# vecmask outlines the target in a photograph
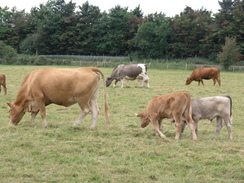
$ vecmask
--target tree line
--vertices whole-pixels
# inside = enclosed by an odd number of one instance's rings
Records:
[[[44,4],[40,4],[39,7],[33,7],[29,14],[23,10],[18,10],[15,6],[11,9],[8,7],[0,7],[0,41],[5,44],[10,46],[15,49],[17,53],[22,54],[42,55],[47,54],[97,55],[123,56],[127,56],[138,59],[164,59],[177,58],[200,57],[215,61],[225,42],[226,38],[234,39],[242,56],[244,53],[244,5],[243,0],[225,0],[219,1],[220,8],[218,13],[214,14],[206,9],[201,9],[195,10],[188,6],[181,12],[173,17],[167,17],[163,12],[145,15],[139,5],[132,10],[118,5],[110,9],[108,12],[100,10],[98,6],[92,5],[87,1],[80,6],[70,1],[66,3],[65,0],[49,0]],[[239,59],[243,59],[239,54]]]

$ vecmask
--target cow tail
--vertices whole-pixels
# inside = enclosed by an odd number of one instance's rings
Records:
[[[105,113],[106,119],[109,123],[108,109],[107,94],[106,87],[106,83],[105,78],[103,72],[99,69],[95,67],[93,67],[91,68],[93,72],[97,72],[101,74],[103,81],[104,95],[104,103]]]
[[[190,102],[188,102],[189,114],[191,118],[192,118],[192,108],[191,97],[189,95],[188,99],[189,97],[188,101]],[[192,119],[192,120],[193,120],[194,119]],[[195,121],[194,122],[195,124]]]
[[[230,118],[232,118],[232,99],[229,95],[225,95],[225,97],[229,98],[230,102]]]

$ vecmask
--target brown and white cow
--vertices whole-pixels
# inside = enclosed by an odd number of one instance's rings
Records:
[[[232,139],[232,100],[230,96],[228,95],[221,95],[223,96],[219,96],[200,98],[193,98],[191,99],[192,105],[192,117],[195,122],[196,126],[196,129],[198,129],[198,124],[199,120],[204,119],[209,119],[211,122],[215,117],[216,119],[216,130],[213,136],[214,138],[217,137],[217,136],[223,125],[222,126],[222,121],[224,121],[228,131],[229,139]],[[183,129],[184,131],[184,126]]]
[[[220,76],[220,70],[217,68],[198,68],[196,69],[192,72],[192,73],[187,79],[185,84],[188,85],[193,81],[198,81],[198,86],[200,85],[200,81],[204,86],[203,79],[209,80],[210,79],[212,79],[214,83],[213,85],[215,85],[217,80],[218,83],[220,87],[221,83]]]
[[[78,125],[85,117],[90,111],[92,114],[92,121],[91,128],[95,127],[97,118],[99,111],[97,104],[97,101],[99,89],[99,74],[102,76],[104,88],[104,98],[105,114],[108,121],[108,107],[106,95],[106,89],[104,76],[101,70],[95,67],[88,67],[86,68],[71,69],[61,68],[54,68],[42,69],[33,71],[26,76],[18,93],[15,101],[6,103],[10,106],[9,114],[10,112],[10,124],[17,125],[20,121],[26,112],[31,112],[31,119],[30,123],[33,123],[35,118],[39,111],[42,118],[44,127],[48,126],[47,125],[46,116],[46,111],[45,106],[53,103],[59,105],[67,107],[72,105],[78,103],[82,111],[80,117],[75,121],[74,125]]]
[[[149,82],[149,78],[147,74],[147,66],[144,64],[129,64],[125,65],[121,64],[123,65],[119,65],[116,67],[114,69],[110,76],[111,77],[108,77],[106,81],[106,86],[109,87],[113,80],[115,80],[114,87],[116,87],[116,83],[120,80],[122,84],[121,87],[123,89],[125,80],[133,80],[137,79],[140,83],[141,81],[141,86],[144,86],[144,83],[147,83],[148,88],[150,88]]]
[[[177,140],[181,137],[182,130],[184,123],[182,120],[183,118],[186,119],[187,123],[189,126],[191,130],[193,139],[196,140],[197,138],[194,121],[192,119],[192,112],[191,99],[189,94],[187,93],[182,92],[180,93],[173,93],[155,97],[148,102],[148,105],[145,111],[136,115],[138,117],[141,119],[141,126],[142,128],[146,127],[149,123],[152,123],[157,134],[161,137],[165,139],[167,139],[165,135],[160,131],[161,124],[163,119],[166,118],[171,118],[175,119],[177,129],[175,139]]]
[[[6,82],[6,76],[1,74],[0,75],[0,93],[1,91],[1,86],[3,86],[4,91],[4,95],[7,95],[7,91]]]

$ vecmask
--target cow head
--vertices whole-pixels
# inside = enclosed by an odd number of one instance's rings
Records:
[[[186,80],[186,81],[185,85],[189,85],[192,81],[192,79],[188,77]]]
[[[147,115],[144,115],[144,113],[140,113],[135,115],[140,118],[141,122],[141,127],[144,128],[147,126],[148,126],[148,125],[150,122],[151,121]]]
[[[111,77],[108,77],[106,81],[106,87],[109,87],[113,80]]]
[[[24,108],[20,106],[16,105],[12,102],[11,104],[11,102],[7,102],[7,105],[10,107],[9,112],[10,116],[10,120],[9,124],[17,125],[20,121],[24,115],[25,113]]]

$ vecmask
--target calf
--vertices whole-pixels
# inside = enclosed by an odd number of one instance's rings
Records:
[[[6,76],[1,74],[0,75],[0,93],[1,91],[1,84],[3,87],[4,91],[4,95],[7,95],[7,91],[6,82]]]
[[[194,70],[190,76],[191,77],[188,77],[185,84],[188,85],[193,81],[198,81],[198,86],[200,85],[200,81],[204,86],[203,79],[209,80],[210,79],[212,79],[214,83],[213,85],[215,85],[217,80],[218,83],[220,87],[221,83],[220,76],[220,70],[217,68],[198,68]]]
[[[218,134],[222,127],[222,120],[224,120],[226,126],[228,131],[229,139],[232,139],[232,100],[230,96],[228,95],[221,95],[223,96],[218,96],[202,98],[195,98],[191,99],[192,105],[192,117],[196,124],[196,131],[197,133],[198,124],[199,120],[204,119],[208,119],[212,121],[215,117],[217,122],[216,126],[216,130],[213,136],[215,138]],[[184,131],[184,127],[183,125],[183,129]]]
[[[119,65],[116,67],[114,69],[110,76],[111,77],[108,77],[106,81],[106,86],[109,87],[113,80],[115,80],[114,87],[115,87],[117,82],[120,81],[121,81],[122,85],[121,86],[122,89],[124,86],[124,81],[127,80],[133,80],[137,79],[140,83],[141,81],[141,86],[144,86],[145,83],[147,83],[149,89],[150,87],[149,82],[149,78],[147,74],[147,66],[144,64],[129,64],[125,65]]]
[[[135,115],[141,119],[141,126],[142,128],[146,127],[149,123],[152,123],[157,134],[161,137],[165,139],[166,139],[166,137],[160,130],[161,124],[163,119],[166,118],[171,118],[175,119],[177,129],[175,138],[177,141],[180,137],[182,132],[183,124],[182,117],[185,119],[191,130],[192,134],[192,138],[196,141],[197,137],[195,130],[195,125],[193,120],[192,119],[192,109],[190,95],[186,93],[171,93],[173,94],[168,94],[160,96],[157,96],[152,99],[148,102],[148,105],[145,111]]]

